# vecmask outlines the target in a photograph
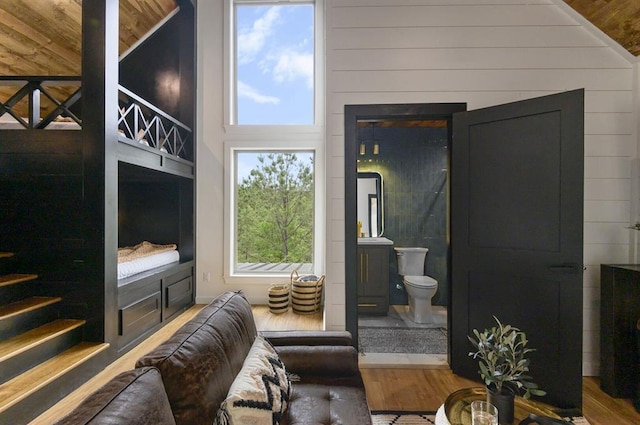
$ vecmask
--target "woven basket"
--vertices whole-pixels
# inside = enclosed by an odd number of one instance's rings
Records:
[[[319,310],[321,304],[323,284],[325,276],[323,275],[316,280],[306,280],[307,276],[299,276],[296,269],[291,274],[291,303],[294,313],[301,314],[311,314]]]
[[[290,284],[271,284],[268,290],[268,301],[270,312],[276,314],[280,314],[288,311],[289,306]]]

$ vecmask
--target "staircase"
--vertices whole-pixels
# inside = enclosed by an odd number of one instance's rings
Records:
[[[0,252],[0,262],[4,263],[0,269],[0,424],[25,424],[58,401],[104,367],[104,356],[109,345],[105,343],[84,342],[82,330],[85,320],[60,318],[62,298],[38,296],[38,276],[34,274],[3,273],[7,269],[6,262],[13,257],[12,253]]]

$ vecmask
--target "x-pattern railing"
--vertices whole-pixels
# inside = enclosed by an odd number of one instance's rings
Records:
[[[192,160],[190,145],[191,131],[188,127],[120,85],[119,90],[119,113],[118,128],[121,136],[166,153],[188,160]]]
[[[4,102],[0,100],[0,117],[8,113],[23,129],[44,129],[59,117],[66,117],[67,121],[71,120],[82,127],[82,121],[71,109],[81,97],[80,77],[0,77],[0,86],[5,88],[14,86],[18,87]],[[141,144],[190,161],[193,160],[192,132],[190,128],[122,86],[119,86],[118,99],[119,103],[118,128],[121,138],[136,141]],[[72,92],[63,100],[59,100],[47,87],[65,87],[67,92]],[[41,117],[41,94],[51,102],[53,108],[43,117]],[[24,112],[26,102],[28,113]]]
[[[0,118],[5,114],[11,115],[17,123],[26,129],[43,129],[60,116],[66,116],[81,126],[81,119],[74,114],[70,109],[80,98],[80,77],[1,77],[4,88],[13,85],[20,87],[4,102],[0,101]],[[54,94],[45,87],[50,86],[69,86],[78,84],[78,88],[63,100],[58,100]],[[55,107],[43,117],[41,117],[41,95],[45,96]],[[28,111],[26,118],[19,112],[21,100],[26,99]]]

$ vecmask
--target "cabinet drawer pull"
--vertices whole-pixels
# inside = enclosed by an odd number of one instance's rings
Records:
[[[358,303],[358,307],[377,307],[378,304],[374,303]]]
[[[366,281],[368,284],[369,278],[368,280],[369,264],[369,253],[366,253]]]

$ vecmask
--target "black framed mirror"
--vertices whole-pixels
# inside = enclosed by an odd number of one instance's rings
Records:
[[[361,232],[357,237],[380,237],[384,234],[383,195],[383,180],[382,175],[378,172],[358,172],[357,179],[357,221],[362,223]]]

